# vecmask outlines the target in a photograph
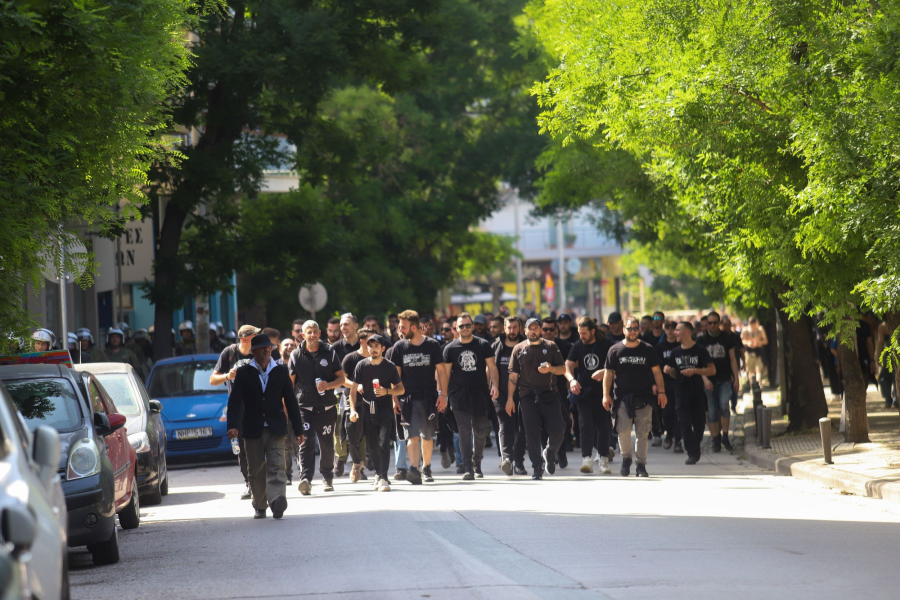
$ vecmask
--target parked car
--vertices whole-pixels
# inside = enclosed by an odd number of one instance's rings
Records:
[[[113,401],[94,375],[58,365],[0,365],[0,378],[23,416],[29,428],[35,431],[39,425],[48,425],[60,432],[61,456],[58,466],[68,511],[68,543],[70,547],[87,546],[95,564],[111,564],[119,561],[118,532],[116,526],[116,515],[123,529],[137,528],[140,523],[140,508],[136,474],[136,452],[128,442],[125,427],[127,418],[117,410]]]
[[[128,440],[137,455],[137,468],[138,488],[142,503],[146,505],[160,504],[163,496],[168,494],[168,476],[166,458],[167,444],[165,430],[161,415],[162,406],[158,400],[151,400],[137,373],[131,365],[124,363],[91,363],[75,365],[76,370],[92,373],[109,393],[119,412],[127,417],[126,427]]]
[[[155,364],[148,379],[147,389],[152,399],[159,400],[163,407],[162,416],[168,441],[167,452],[169,457],[176,457],[232,453],[230,441],[226,435],[227,388],[224,384],[216,386],[210,385],[209,379],[219,358],[217,354],[202,354],[163,359]]]
[[[46,425],[37,426],[33,433],[26,427],[6,389],[0,383],[0,587],[9,587],[0,591],[1,598],[69,599],[66,503],[57,469],[61,455],[59,434],[53,428]],[[50,407],[35,405],[34,410],[43,410]],[[4,575],[3,569],[14,571]]]

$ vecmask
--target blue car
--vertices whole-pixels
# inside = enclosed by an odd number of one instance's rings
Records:
[[[227,388],[224,384],[215,386],[210,385],[209,381],[219,358],[218,354],[200,354],[163,359],[155,364],[148,378],[147,389],[151,398],[160,402],[163,408],[161,413],[167,440],[167,454],[169,458],[217,454],[233,455],[230,441],[226,435]]]

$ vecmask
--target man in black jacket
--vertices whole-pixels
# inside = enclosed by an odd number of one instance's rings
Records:
[[[267,505],[271,507],[274,519],[280,519],[287,508],[284,448],[289,417],[298,444],[303,442],[303,422],[294,395],[287,367],[271,359],[273,345],[266,334],[258,334],[253,337],[251,351],[254,356],[250,363],[237,369],[228,403],[228,438],[235,439],[238,435],[237,415],[241,415],[241,428],[248,461],[249,480],[253,493],[254,518],[260,519],[265,518]]]

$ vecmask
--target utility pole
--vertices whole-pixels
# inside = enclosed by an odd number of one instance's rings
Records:
[[[557,222],[557,243],[559,251],[559,286],[560,290],[559,297],[559,305],[560,309],[557,314],[557,316],[562,313],[566,305],[567,300],[566,295],[565,254],[565,250],[563,226],[563,218],[561,214]]]
[[[66,253],[65,243],[61,226],[60,228],[60,265],[59,269],[60,293],[61,339],[64,348],[68,350],[68,338],[66,282],[67,276],[65,267]]]
[[[514,191],[514,208],[515,232],[517,248],[520,254],[515,260],[516,272],[517,309],[517,311],[521,311],[523,307],[523,278],[522,259],[521,255],[522,251],[522,247],[520,225],[519,200],[518,190]]]

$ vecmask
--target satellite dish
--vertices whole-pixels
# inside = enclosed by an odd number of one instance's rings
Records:
[[[302,286],[298,295],[301,306],[306,310],[312,313],[318,312],[324,308],[327,302],[328,296],[325,287],[319,283],[315,283]]]

